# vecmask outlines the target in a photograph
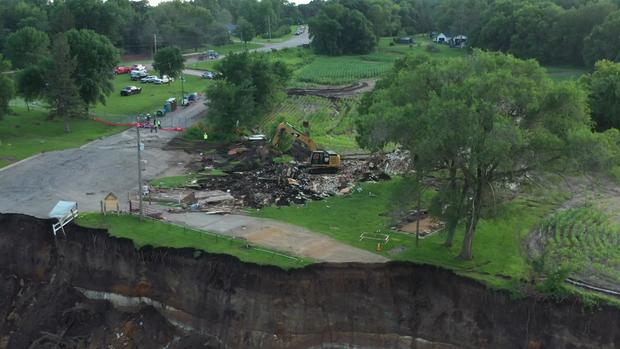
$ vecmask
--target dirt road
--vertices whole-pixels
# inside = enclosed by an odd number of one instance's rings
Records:
[[[136,129],[132,128],[118,134],[86,144],[80,148],[44,153],[13,166],[0,170],[0,212],[10,212],[30,214],[40,217],[45,217],[58,200],[76,201],[82,211],[99,211],[99,202],[107,192],[114,192],[125,206],[129,192],[137,188],[137,176]],[[164,151],[160,148],[177,133],[165,130],[153,134],[142,128],[141,134],[145,149],[142,156],[146,162],[143,174],[145,179],[180,173],[183,169],[184,152]],[[188,107],[169,114],[165,118],[166,124],[182,127],[190,120],[194,120],[205,115],[207,109],[201,101]]]
[[[301,227],[272,220],[239,215],[208,215],[196,212],[197,213],[169,214],[163,215],[167,220],[186,225],[199,229],[244,238],[254,244],[304,257],[326,262],[346,262],[379,263],[389,261],[385,257],[341,243],[329,237]]]

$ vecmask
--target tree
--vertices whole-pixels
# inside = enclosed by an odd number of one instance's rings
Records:
[[[252,24],[243,18],[240,18],[237,22],[236,34],[237,34],[244,43],[246,43],[252,40],[255,36],[256,35],[254,27]]]
[[[556,169],[572,162],[565,159],[583,159],[584,151],[572,145],[576,140],[585,145],[592,143],[587,136],[591,134],[585,94],[574,82],[553,84],[535,61],[522,61],[503,54],[476,51],[471,58],[436,60],[417,58],[397,64],[402,70],[391,76],[391,80],[378,84],[378,89],[362,109],[361,136],[368,138],[375,122],[385,129],[385,140],[399,143],[412,151],[413,159],[426,164],[425,168],[440,168],[446,170],[440,190],[455,198],[455,210],[464,212],[465,234],[459,256],[464,259],[473,259],[473,241],[482,210],[487,203],[488,193],[491,189],[516,180],[533,170]]]
[[[60,33],[54,37],[52,49],[52,58],[53,62],[52,69],[48,71],[48,75],[47,80],[49,84],[46,95],[50,108],[50,118],[59,117],[63,117],[65,132],[70,132],[69,118],[80,116],[83,108],[83,101],[80,97],[78,88],[75,83],[73,76],[76,70],[77,63],[77,59],[71,56],[70,48],[65,34]]]
[[[168,75],[174,78],[176,78],[180,76],[184,67],[184,61],[185,59],[177,47],[167,47],[158,51],[154,58],[153,68],[158,71],[162,75]]]
[[[592,113],[592,117],[597,129],[601,131],[611,128],[615,128],[620,129],[620,64],[605,60],[597,62],[593,73],[583,79],[589,88],[590,95],[589,100]]]
[[[45,77],[46,73],[45,69],[39,65],[34,65],[17,72],[17,95],[23,98],[26,104],[28,111],[29,109],[29,104],[33,101],[38,99],[43,96],[45,88],[46,81]]]
[[[113,69],[118,63],[119,59],[119,55],[118,51],[107,38],[91,30],[84,29],[80,30],[72,29],[66,33],[66,38],[70,48],[70,55],[75,58],[76,66],[72,74],[74,82],[78,88],[80,97],[84,103],[88,115],[89,106],[98,102],[105,104],[106,98],[113,90],[112,82],[114,78]]]
[[[376,47],[377,39],[373,31],[372,25],[359,10],[347,8],[341,4],[337,3],[331,3],[323,7],[319,15],[309,22],[309,30],[312,40],[311,44],[316,53],[332,55],[369,53]]]
[[[9,102],[14,96],[15,92],[14,88],[14,84],[12,80],[8,75],[3,73],[11,69],[11,65],[9,61],[5,60],[0,53],[0,120],[8,113],[9,109]]]
[[[620,52],[617,47],[620,47],[620,36],[617,34],[620,33],[620,10],[608,14],[604,22],[594,27],[589,35],[584,39],[583,56],[584,62],[589,66],[593,66],[599,60],[605,59],[613,61],[620,61]]]
[[[49,51],[49,39],[46,33],[31,27],[25,27],[10,35],[7,40],[7,47],[6,49],[7,57],[12,61],[15,68],[21,68],[36,64],[46,57]]]
[[[231,134],[236,127],[245,128],[252,128],[257,120],[272,108],[279,92],[287,82],[291,75],[290,71],[284,63],[268,61],[263,55],[251,54],[244,52],[239,54],[230,54],[220,61],[216,67],[223,75],[224,80],[210,86],[206,92],[209,97],[210,115],[210,120],[215,128],[222,134]]]
[[[223,138],[232,134],[237,125],[251,125],[256,119],[256,115],[254,107],[254,102],[252,98],[253,93],[253,89],[249,82],[239,85],[226,81],[217,81],[216,83],[209,86],[207,90],[209,113],[209,120],[213,128],[217,131],[217,135]]]

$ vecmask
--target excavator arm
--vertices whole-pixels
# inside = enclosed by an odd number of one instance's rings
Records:
[[[307,146],[309,151],[314,151],[318,150],[317,144],[307,135],[296,128],[292,125],[287,122],[281,122],[278,126],[274,135],[272,139],[272,145],[276,146],[279,144],[282,134],[286,133],[294,137],[298,141]]]

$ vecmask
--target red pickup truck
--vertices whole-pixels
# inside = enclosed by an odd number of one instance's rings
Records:
[[[130,72],[131,70],[131,68],[130,67],[122,66],[118,66],[114,69],[114,73],[118,75],[119,74],[126,74]]]

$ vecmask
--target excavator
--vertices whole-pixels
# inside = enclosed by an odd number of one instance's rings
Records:
[[[309,136],[308,132],[302,132],[288,122],[282,122],[277,127],[274,135],[272,139],[272,145],[276,146],[279,144],[282,134],[288,134],[294,137],[296,141],[305,147],[306,157],[308,152],[310,153],[309,161],[310,165],[309,169],[311,173],[317,173],[321,172],[332,173],[336,173],[340,167],[341,161],[340,155],[335,152],[319,149],[317,144]]]

